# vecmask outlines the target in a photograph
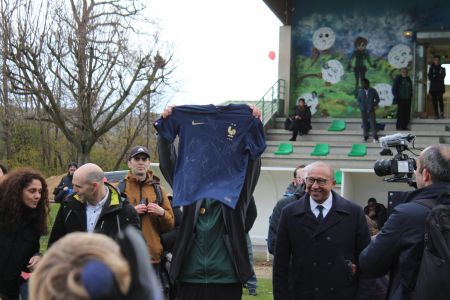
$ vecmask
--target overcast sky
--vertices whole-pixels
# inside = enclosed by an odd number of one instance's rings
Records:
[[[179,92],[166,96],[169,103],[178,104],[218,104],[227,100],[258,100],[277,81],[278,37],[281,24],[262,0],[230,0],[222,1],[200,0],[149,0],[147,8],[150,17],[157,20],[161,28],[161,38],[173,43],[176,66],[175,77],[178,82]],[[269,51],[274,51],[277,55],[273,61],[269,58]]]

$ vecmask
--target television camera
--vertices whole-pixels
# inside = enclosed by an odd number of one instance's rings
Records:
[[[412,177],[416,168],[416,162],[414,158],[410,158],[407,154],[403,153],[406,149],[410,151],[408,147],[409,143],[414,141],[415,135],[400,133],[386,136],[380,138],[380,145],[385,149],[395,147],[398,153],[391,159],[381,159],[376,161],[374,165],[374,170],[377,176],[387,176],[394,175],[391,177],[382,179],[388,182],[405,182],[412,186],[416,185],[412,178]]]

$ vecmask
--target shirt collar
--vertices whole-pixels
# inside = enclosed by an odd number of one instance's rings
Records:
[[[109,189],[105,187],[105,191],[106,191],[105,195],[100,202],[99,201],[96,205],[92,205],[88,202],[86,202],[87,206],[93,207],[94,208],[103,207],[106,202],[107,199],[109,195]]]
[[[321,205],[328,211],[331,209],[332,205],[332,194],[331,191],[328,197]],[[319,204],[310,197],[310,201],[311,211],[314,211]]]

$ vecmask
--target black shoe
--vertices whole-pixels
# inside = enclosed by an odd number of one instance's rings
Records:
[[[288,140],[290,141],[296,141],[296,138],[292,138],[290,139]]]

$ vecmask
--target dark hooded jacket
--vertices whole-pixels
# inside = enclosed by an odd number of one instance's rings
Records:
[[[365,276],[376,278],[384,275],[389,272],[390,278],[389,294],[388,299],[393,300],[397,300],[410,299],[409,295],[415,284],[420,265],[424,247],[424,239],[426,218],[431,210],[415,201],[425,199],[437,199],[441,195],[450,191],[450,183],[435,183],[429,186],[409,192],[405,202],[396,206],[386,222],[382,230],[372,242],[364,249],[360,255],[360,267]],[[450,204],[450,199],[446,198],[442,198],[439,203]]]

